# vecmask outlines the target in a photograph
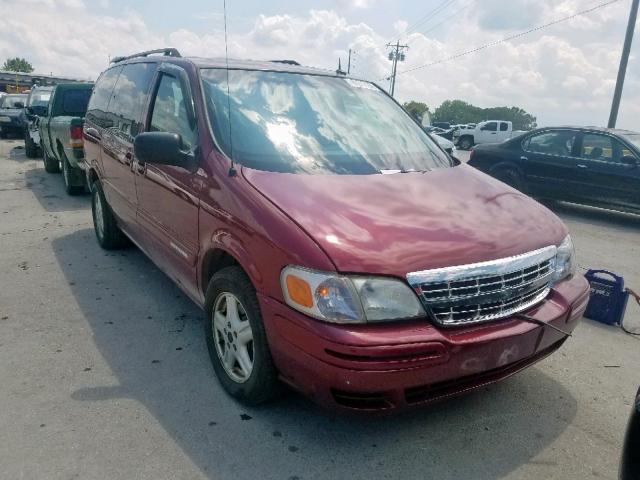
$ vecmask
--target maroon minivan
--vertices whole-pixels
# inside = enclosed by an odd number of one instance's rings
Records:
[[[558,349],[581,318],[588,299],[588,285],[582,276],[574,275],[573,247],[565,226],[549,210],[512,188],[449,157],[392,98],[374,84],[335,73],[278,62],[229,61],[182,57],[172,48],[116,59],[96,83],[83,130],[96,236],[101,246],[109,250],[133,241],[207,313],[205,333],[213,366],[222,386],[234,397],[251,405],[274,397],[281,380],[325,405],[360,410],[404,408],[443,399],[510,376]]]

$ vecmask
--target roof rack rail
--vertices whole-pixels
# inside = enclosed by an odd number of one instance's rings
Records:
[[[298,62],[294,60],[291,60],[285,59],[283,60],[270,60],[270,62],[275,63],[280,63],[290,65],[300,66],[301,64]]]
[[[114,57],[111,61],[111,63],[118,63],[130,59],[140,57],[146,57],[153,54],[162,54],[165,56],[177,57],[181,57],[180,52],[175,48],[161,48],[137,53],[132,55],[126,56],[122,56]]]

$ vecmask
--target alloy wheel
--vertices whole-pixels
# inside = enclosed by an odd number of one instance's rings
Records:
[[[215,348],[220,362],[230,379],[237,383],[245,383],[249,378],[253,370],[254,355],[253,340],[253,333],[246,310],[236,296],[224,291],[217,296],[212,313],[212,326]]]

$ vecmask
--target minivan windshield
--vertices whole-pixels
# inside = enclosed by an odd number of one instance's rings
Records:
[[[227,93],[227,71],[223,69],[202,69],[202,76],[210,122],[218,142],[227,155],[240,164],[255,169],[288,173],[327,174],[367,174],[433,170],[452,166],[451,160],[409,116],[403,109],[371,83],[345,78],[306,74],[243,70],[229,70],[229,97]]]

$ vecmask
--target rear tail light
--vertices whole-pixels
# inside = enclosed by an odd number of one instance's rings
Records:
[[[71,126],[70,131],[70,147],[75,148],[83,148],[83,126]]]

